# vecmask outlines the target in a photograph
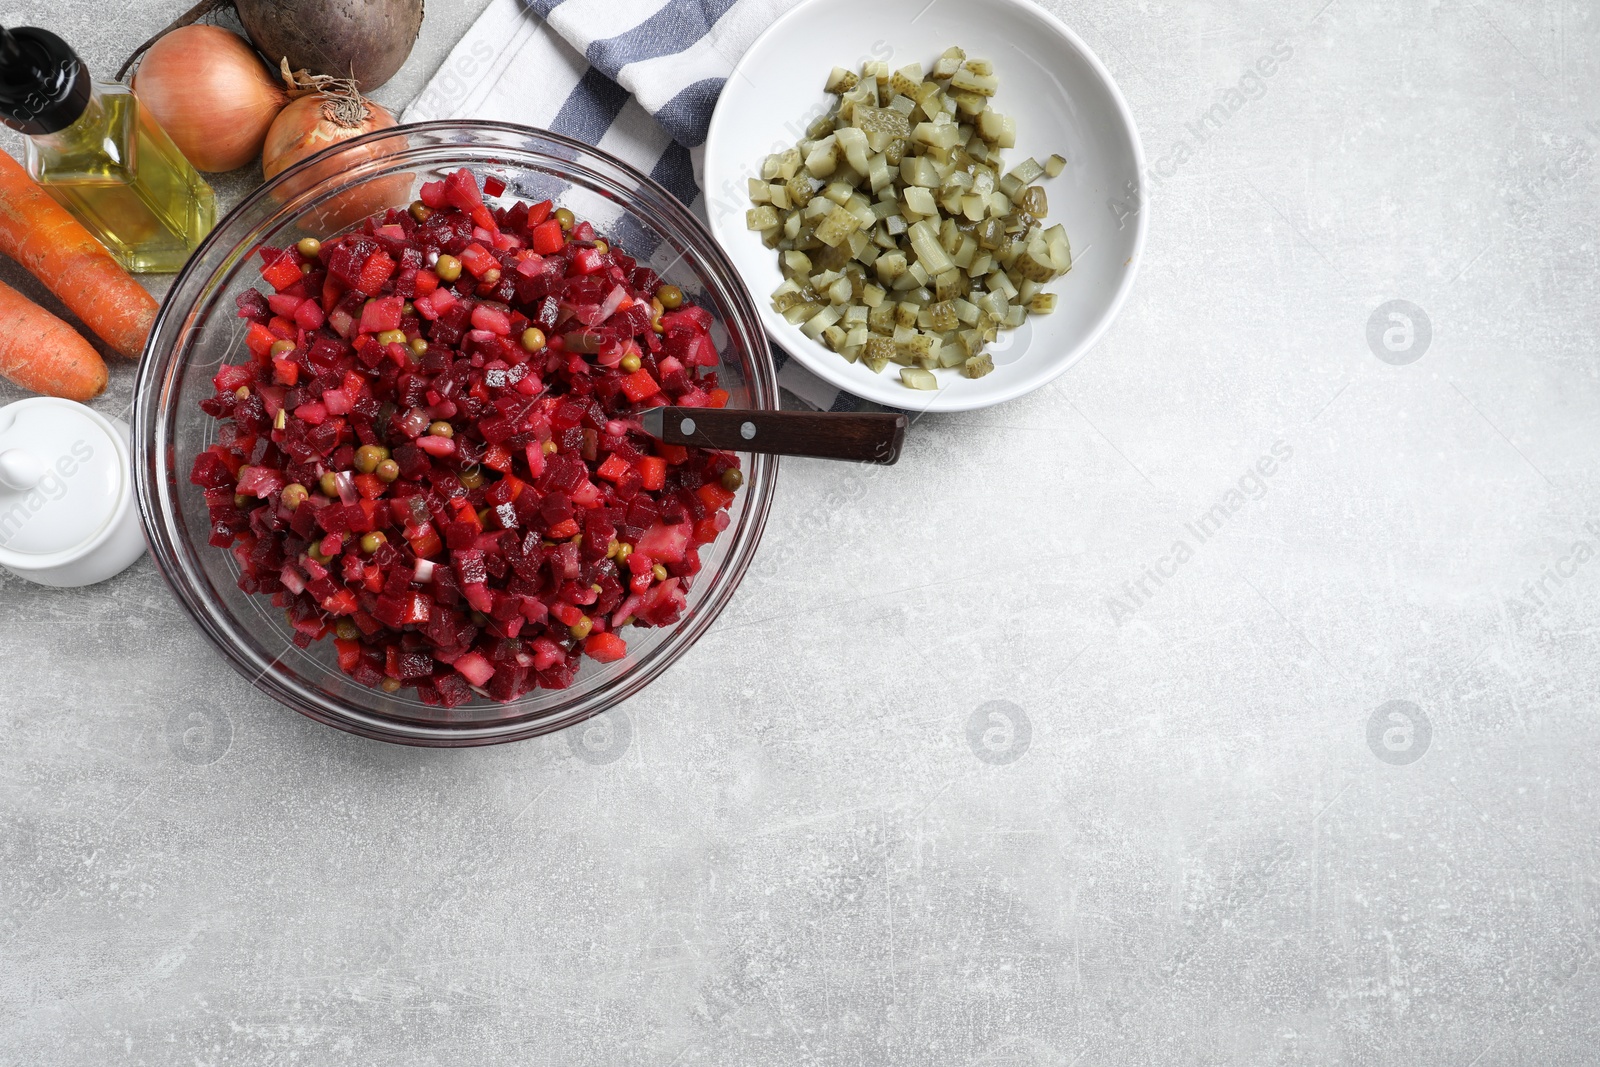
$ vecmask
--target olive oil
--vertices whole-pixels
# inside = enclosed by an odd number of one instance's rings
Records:
[[[26,163],[31,175],[106,245],[123,266],[134,272],[176,272],[215,223],[214,193],[126,88],[96,85],[95,97],[79,121],[59,133],[29,139]]]
[[[179,269],[215,223],[215,194],[130,91],[121,85],[94,82],[71,49],[53,35],[39,29],[0,30],[0,120],[29,135],[25,160],[30,175],[102,242],[124,267],[133,272],[173,272]]]

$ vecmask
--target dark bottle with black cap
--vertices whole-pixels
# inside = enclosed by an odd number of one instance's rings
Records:
[[[29,174],[103,243],[128,270],[138,272],[177,271],[215,223],[215,195],[126,86],[95,81],[75,52],[59,37],[41,28],[0,29],[0,122],[27,135],[26,163]]]

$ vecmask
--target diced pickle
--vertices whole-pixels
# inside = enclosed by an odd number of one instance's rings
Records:
[[[853,72],[841,67],[834,67],[824,87],[827,92],[841,94],[855,89],[859,82],[857,75]]]
[[[796,174],[787,181],[786,188],[790,202],[795,208],[804,208],[808,205],[815,194],[815,186],[812,179],[803,174]]]
[[[994,370],[984,349],[1002,329],[1019,327],[1028,315],[1053,312],[1057,299],[1043,287],[1072,267],[1065,228],[1039,225],[1049,203],[1037,180],[1063,174],[1067,160],[1054,154],[1042,165],[1031,158],[1008,170],[1001,154],[1017,143],[1016,121],[989,106],[1000,84],[993,64],[951,47],[927,71],[916,62],[892,71],[885,61],[865,62],[858,73],[835,67],[825,84],[837,100],[832,110],[811,120],[800,143],[761,161],[759,177],[750,179],[747,225],[778,253],[785,281],[772,293],[771,306],[814,341],[877,372],[896,363],[908,388],[935,389],[934,368],[958,368],[969,378]]]
[[[876,134],[889,138],[904,138],[910,134],[911,126],[906,115],[890,108],[882,108],[857,106],[854,110],[852,126],[871,137]]]
[[[950,84],[953,89],[976,94],[986,97],[994,96],[998,87],[998,79],[992,75],[982,75],[972,72],[970,62],[951,77]]]
[[[942,332],[953,330],[957,328],[958,324],[955,308],[949,300],[944,300],[930,306],[927,310],[928,320],[928,328]]]
[[[891,86],[894,92],[910,97],[914,95],[922,80],[922,69],[920,63],[911,63],[895,72],[891,79]]]
[[[945,51],[935,65],[931,74],[933,78],[942,80],[949,79],[961,66],[966,57],[964,51],[957,47],[951,47]]]
[[[973,379],[982,377],[993,371],[994,367],[991,357],[986,354],[980,354],[967,359],[962,367],[966,377]]]

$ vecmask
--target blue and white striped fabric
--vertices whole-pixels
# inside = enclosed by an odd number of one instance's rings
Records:
[[[697,176],[701,149],[718,95],[735,64],[756,37],[797,0],[493,0],[403,116],[404,122],[467,118],[514,122],[551,130],[595,146],[641,169],[704,216]],[[824,409],[850,410],[864,405],[815,377],[777,350],[780,384],[803,403]]]

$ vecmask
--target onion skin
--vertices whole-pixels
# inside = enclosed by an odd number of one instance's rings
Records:
[[[387,110],[372,102],[364,101],[368,117],[352,125],[344,125],[327,114],[334,101],[324,94],[312,94],[293,101],[279,113],[268,131],[263,148],[262,162],[264,177],[269,179],[301,160],[341,141],[369,132],[394,126],[396,121]]]
[[[196,24],[175,29],[160,38],[143,57],[132,85],[137,97],[192,165],[204,172],[229,171],[253,162],[259,154],[270,127],[289,101],[287,95],[246,40],[219,26]]]
[[[260,50],[272,63],[286,57],[292,69],[354,80],[362,91],[371,91],[388,81],[407,59],[421,29],[424,0],[235,0],[235,8],[247,33]]]

